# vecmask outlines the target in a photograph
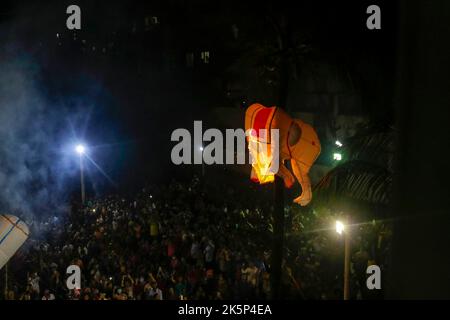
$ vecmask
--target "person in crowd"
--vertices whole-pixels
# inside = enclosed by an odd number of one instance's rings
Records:
[[[13,290],[8,296],[24,300],[49,300],[60,299],[85,300],[241,299],[252,298],[267,299],[271,297],[270,277],[271,243],[270,223],[263,208],[271,208],[265,197],[257,202],[251,197],[232,190],[225,192],[218,187],[208,186],[208,192],[204,192],[198,179],[194,179],[189,183],[172,182],[167,186],[147,186],[137,193],[126,198],[118,195],[89,200],[85,206],[74,208],[71,213],[59,219],[52,217],[33,220],[31,236],[24,250],[26,259],[15,261],[15,269],[29,271],[24,280],[18,275],[10,280]],[[283,265],[283,291],[287,297],[315,298],[333,298],[336,286],[341,284],[340,278],[324,277],[320,273],[323,267],[331,274],[338,274],[339,268],[333,270],[325,257],[333,255],[328,252],[321,251],[327,240],[311,233],[305,233],[291,243],[289,238],[286,243],[286,258]],[[377,256],[377,262],[386,257],[389,231],[387,227],[379,227],[383,236],[370,250],[355,252],[356,272],[361,273],[371,256]],[[67,289],[65,276],[67,267],[73,264],[79,266],[81,271],[81,289]],[[292,221],[293,230],[307,223],[306,221]],[[380,239],[376,233],[365,238]],[[354,279],[362,278],[359,273]],[[321,279],[328,281],[325,286]]]
[[[44,294],[41,300],[55,300],[55,298],[54,294],[49,291],[50,290],[46,290],[45,289]]]

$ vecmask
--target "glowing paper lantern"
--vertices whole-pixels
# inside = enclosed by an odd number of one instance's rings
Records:
[[[29,235],[29,230],[26,224],[17,217],[12,215],[1,214],[0,217],[0,270],[16,252],[21,246],[25,242]]]
[[[289,188],[295,183],[295,177],[302,187],[302,194],[293,201],[303,206],[307,205],[311,200],[312,196],[310,180],[308,174],[311,167],[321,152],[321,145],[315,130],[309,125],[298,119],[293,119],[281,109],[276,107],[266,107],[257,103],[247,107],[245,118],[245,128],[248,133],[247,138],[249,145],[249,150],[253,158],[251,178],[252,180],[261,184],[273,182],[275,173],[282,178],[286,187]],[[272,141],[271,129],[278,129],[278,150],[272,148],[276,142]],[[275,157],[278,157],[279,167],[277,172],[271,170]],[[291,163],[293,174],[288,170],[284,163],[288,159]],[[278,151],[278,155],[273,153]]]

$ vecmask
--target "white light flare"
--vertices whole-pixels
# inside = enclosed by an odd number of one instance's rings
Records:
[[[81,144],[79,144],[75,147],[75,151],[80,155],[84,154],[86,150],[85,146]]]
[[[345,228],[345,226],[341,221],[337,220],[336,223],[336,232],[340,235],[342,234]]]

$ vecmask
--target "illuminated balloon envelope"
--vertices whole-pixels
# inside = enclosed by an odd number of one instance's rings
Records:
[[[272,150],[270,126],[268,124],[274,116],[275,108],[267,108],[259,104],[254,104],[246,110],[245,127],[247,134],[248,147],[252,158],[252,165],[251,180],[261,184],[269,183],[273,182],[275,173],[271,169],[273,164],[274,156]]]
[[[260,104],[256,103],[247,108],[245,116],[245,128],[247,132],[247,138],[249,151],[252,157],[252,166],[251,179],[261,184],[273,182],[275,174],[282,178],[286,187],[291,188],[296,179],[302,187],[302,193],[293,201],[303,206],[307,205],[312,199],[311,183],[308,174],[311,167],[315,162],[321,151],[321,147],[319,139],[313,127],[299,119],[294,119],[281,109],[277,107],[266,107]],[[284,164],[289,161],[293,172],[291,172]],[[272,138],[272,129],[279,133]]]
[[[17,217],[12,215],[0,214],[0,270],[23,244],[29,236],[29,229],[27,225],[21,220]]]

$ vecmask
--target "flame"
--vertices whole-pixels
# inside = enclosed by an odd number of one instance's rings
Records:
[[[260,184],[270,183],[274,181],[274,174],[271,170],[271,168],[273,157],[270,153],[270,145],[264,148],[259,141],[252,137],[249,142],[249,150],[254,160],[252,164],[258,180]]]

